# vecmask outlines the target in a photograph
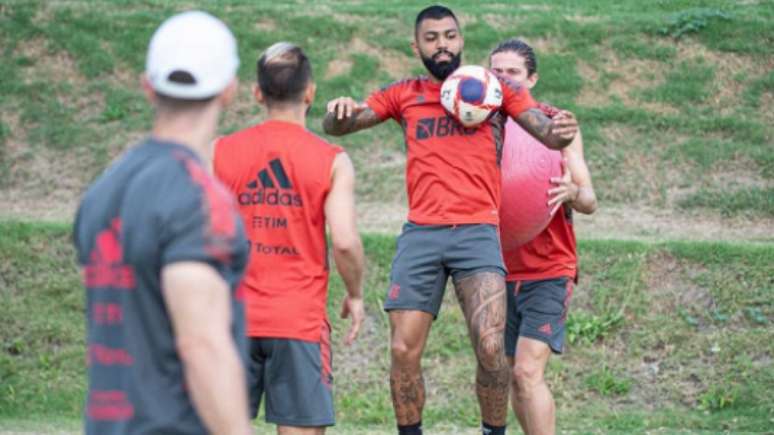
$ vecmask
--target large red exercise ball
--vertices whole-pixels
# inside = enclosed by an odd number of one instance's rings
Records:
[[[551,209],[548,205],[548,190],[553,187],[549,178],[562,176],[561,155],[559,151],[549,149],[509,118],[506,124],[501,164],[502,176],[502,197],[500,211],[500,226],[502,249],[506,252],[530,241],[547,227],[551,219]]]

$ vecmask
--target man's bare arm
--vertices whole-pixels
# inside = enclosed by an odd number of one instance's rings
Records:
[[[176,262],[164,267],[161,272],[163,293],[172,320],[177,349],[183,363],[186,382],[196,409],[210,433],[247,435],[251,433],[248,410],[245,373],[231,331],[231,303],[228,285],[211,265],[199,262]]]
[[[592,185],[590,172],[583,157],[583,143],[580,131],[579,130],[571,144],[561,151],[563,159],[562,165],[563,173],[561,177],[551,178],[550,182],[555,186],[548,191],[549,198],[548,205],[552,207],[552,214],[558,211],[562,204],[566,204],[582,214],[593,214],[597,207],[597,199]]]
[[[355,176],[353,165],[346,153],[339,153],[334,162],[332,172],[332,185],[324,206],[326,220],[330,229],[331,240],[333,247],[333,255],[336,267],[344,282],[347,290],[347,295],[343,303],[341,314],[342,318],[351,317],[352,324],[345,340],[345,344],[351,344],[356,338],[364,318],[363,298],[364,256],[363,248],[356,224],[355,196],[354,192]]]
[[[578,191],[574,200],[570,204],[576,211],[586,214],[591,214],[595,212],[597,208],[597,199],[593,187],[591,175],[588,167],[585,161],[583,149],[583,142],[580,130],[570,145],[562,151],[563,156],[567,163],[568,168],[572,175],[572,182],[578,187]]]
[[[327,112],[323,122],[323,130],[328,134],[335,136],[340,136],[358,131],[364,129],[369,128],[384,121],[378,117],[375,112],[364,103],[359,103],[348,97],[342,97],[330,101],[327,106]]]
[[[561,149],[569,145],[572,141],[577,131],[577,122],[571,113],[563,111],[553,119],[549,118],[538,108],[532,108],[522,113],[517,117],[513,119],[534,137],[551,149]]]

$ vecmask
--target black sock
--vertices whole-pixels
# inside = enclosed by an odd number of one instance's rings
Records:
[[[398,435],[422,435],[422,430],[421,421],[417,422],[417,423],[409,425],[398,425]]]
[[[482,421],[482,435],[505,435],[506,431],[506,425],[500,426],[496,426],[490,425]]]

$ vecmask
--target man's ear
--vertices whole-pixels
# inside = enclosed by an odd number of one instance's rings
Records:
[[[238,78],[235,77],[220,94],[219,98],[221,102],[224,107],[229,105],[236,98],[238,87]]]
[[[418,46],[416,40],[414,40],[410,43],[411,47],[411,48],[416,57],[421,58],[421,57]]]
[[[539,76],[537,72],[536,72],[528,77],[527,76],[526,85],[528,89],[532,89],[536,84],[539,78]]]
[[[140,81],[142,90],[144,95],[148,102],[155,106],[156,98],[156,93],[151,84],[146,74],[143,72],[140,76]]]
[[[310,83],[306,88],[304,95],[304,102],[307,106],[311,106],[314,100],[316,93],[316,85],[314,82],[310,82]]]
[[[264,104],[265,103],[265,99],[262,92],[257,84],[254,84],[252,88],[253,95],[256,102],[260,104]]]

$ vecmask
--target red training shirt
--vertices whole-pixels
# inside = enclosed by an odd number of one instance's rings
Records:
[[[342,148],[328,143],[299,125],[286,122],[271,120],[218,139],[214,159],[215,173],[235,195],[246,230],[250,247],[250,260],[242,285],[247,300],[247,336],[285,338],[319,342],[327,325],[326,307],[329,273],[325,232],[324,204],[331,186],[331,174],[333,161]]]
[[[475,224],[479,223],[498,224],[501,184],[499,164],[500,151],[502,147],[502,118],[497,116],[475,128],[465,128],[449,115],[440,103],[441,84],[423,76],[394,83],[374,93],[366,100],[366,104],[382,119],[392,118],[403,127],[407,151],[406,179],[409,204],[409,221],[419,224]],[[501,82],[503,93],[502,113],[513,118],[536,105],[526,88],[520,87],[513,89],[505,82]]]

